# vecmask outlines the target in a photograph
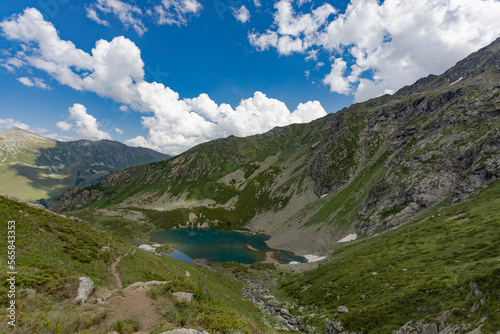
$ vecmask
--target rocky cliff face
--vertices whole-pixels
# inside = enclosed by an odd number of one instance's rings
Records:
[[[463,199],[475,188],[498,178],[500,171],[500,39],[491,45],[473,54],[440,76],[430,76],[402,89],[392,96],[388,95],[349,107],[308,124],[277,128],[265,134],[244,138],[229,137],[200,145],[169,161],[131,168],[108,176],[94,187],[66,192],[52,208],[57,211],[74,210],[90,204],[94,207],[113,211],[118,208],[139,211],[143,209],[155,210],[171,223],[169,227],[185,224],[190,213],[195,213],[204,222],[232,228],[247,225],[272,235],[271,245],[299,249],[307,238],[307,249],[311,249],[311,240],[315,240],[314,249],[341,239],[347,233],[367,234],[404,223],[439,202]]]

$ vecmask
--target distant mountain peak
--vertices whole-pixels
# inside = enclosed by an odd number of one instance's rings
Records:
[[[25,129],[15,126],[12,127],[6,130],[1,131],[1,132],[12,133],[27,133],[35,135],[37,135],[37,134]]]
[[[22,131],[25,131],[30,132],[26,130],[16,126],[14,126],[9,129],[7,130],[10,131],[20,131],[18,130]]]
[[[27,135],[35,136],[44,138],[49,139],[49,138],[43,136],[28,130],[15,126],[14,126],[10,128],[9,129],[0,131],[0,133],[16,135],[24,134]]]
[[[498,72],[500,69],[500,57],[498,56],[500,49],[500,37],[495,40],[495,41],[481,49],[471,54],[458,62],[452,67],[440,75],[429,74],[431,75],[419,79],[414,83],[398,90],[393,96],[397,97],[407,96],[419,92],[425,92],[448,86],[485,72],[491,68],[495,68]]]
[[[41,147],[46,148],[55,146],[57,142],[56,140],[42,136],[24,129],[14,126],[7,130],[0,131],[0,142],[2,143],[3,149],[12,152],[10,153],[17,152],[27,149],[31,150],[37,147]]]

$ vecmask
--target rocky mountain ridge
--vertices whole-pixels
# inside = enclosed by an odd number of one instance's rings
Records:
[[[466,198],[472,190],[498,178],[500,174],[500,38],[489,46],[471,55],[440,76],[430,76],[402,89],[392,96],[387,95],[355,105],[307,124],[299,124],[276,128],[265,134],[242,138],[231,137],[202,144],[170,160],[130,168],[110,175],[89,188],[68,190],[52,207],[55,211],[66,211],[89,218],[93,215],[106,215],[116,220],[141,222],[153,229],[171,228],[204,222],[214,228],[233,228],[245,226],[271,235],[270,246],[302,252],[321,251],[350,233],[361,235],[398,226],[444,200],[451,202]],[[197,217],[194,222],[189,219],[190,215]]]

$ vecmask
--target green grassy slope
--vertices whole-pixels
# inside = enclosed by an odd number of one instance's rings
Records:
[[[74,221],[0,196],[0,244],[3,250],[0,260],[1,271],[0,282],[0,332],[7,330],[7,304],[10,300],[7,295],[7,221],[16,221],[16,248],[17,294],[16,303],[18,319],[16,333],[106,333],[117,326],[132,327],[134,321],[108,318],[113,314],[104,306],[90,302],[80,307],[71,301],[76,295],[79,276],[89,276],[94,282],[96,288],[115,289],[109,266],[119,255],[130,254],[122,259],[117,268],[124,287],[138,281],[163,280],[172,283],[151,290],[151,296],[157,301],[162,319],[157,325],[155,333],[174,327],[188,326],[208,329],[212,333],[227,333],[231,328],[240,329],[242,333],[274,333],[272,329],[265,325],[263,320],[272,321],[251,303],[242,298],[243,283],[228,276],[197,266],[184,263],[165,256],[160,256],[138,249],[132,254],[133,247],[119,238],[97,229],[82,221]],[[177,291],[195,292],[195,301],[191,304],[173,303],[171,293]],[[106,252],[101,250],[103,246],[110,247]],[[185,271],[191,273],[188,278]]]
[[[285,185],[272,189],[276,178],[291,158],[290,152],[299,157],[307,152],[308,148],[304,147],[297,152],[294,148],[297,142],[303,141],[305,136],[310,135],[309,126],[295,125],[279,130],[284,132],[277,136],[271,134],[242,138],[231,137],[227,139],[215,141],[201,145],[173,159],[125,169],[107,177],[101,182],[85,189],[89,195],[98,194],[87,205],[83,205],[84,210],[75,213],[98,223],[102,220],[102,225],[109,225],[104,221],[111,220],[105,217],[93,217],[92,213],[96,209],[113,209],[127,201],[127,207],[146,216],[146,221],[157,229],[173,227],[186,222],[191,212],[208,217],[209,222],[215,227],[215,220],[220,221],[216,228],[227,229],[234,229],[245,225],[258,213],[270,210],[280,210],[286,205],[291,195],[290,188],[299,183],[303,170],[297,171],[293,179]],[[211,201],[215,204],[168,210],[152,210],[143,207],[154,205],[156,200],[165,195],[174,197],[184,195],[187,202],[194,202],[206,200]],[[244,181],[234,179],[227,182],[219,181],[225,176],[240,170],[244,177]],[[259,171],[260,166],[267,159],[276,156],[275,160]],[[238,198],[230,208],[224,206],[231,198]],[[128,219],[122,216],[122,222]],[[57,203],[54,208],[59,211]]]
[[[483,189],[474,197],[464,202],[447,206],[437,206],[427,215],[394,231],[346,245],[337,245],[328,262],[316,269],[304,273],[284,276],[280,281],[280,290],[297,303],[292,312],[298,314],[316,313],[309,323],[322,328],[325,317],[340,320],[347,330],[368,333],[389,333],[410,321],[429,321],[447,311],[454,310],[448,322],[455,323],[478,323],[485,317],[482,333],[495,333],[500,327],[500,180]],[[472,280],[478,284],[481,295],[467,299],[470,289],[469,284]],[[350,309],[347,314],[336,314],[337,307],[342,305]],[[473,313],[469,312],[476,302],[479,308]]]

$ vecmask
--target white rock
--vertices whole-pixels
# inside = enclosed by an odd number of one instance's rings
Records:
[[[142,287],[152,285],[161,285],[170,283],[170,281],[150,281],[146,282],[136,282],[128,286],[127,289],[137,287]]]
[[[155,250],[155,248],[149,245],[145,244],[141,244],[138,248],[151,252],[154,252]]]
[[[464,78],[462,77],[459,78],[459,79],[449,84],[449,86],[451,86],[459,82]]]
[[[322,256],[322,257],[314,255],[304,255],[304,256],[308,261],[309,262],[315,262],[320,261],[326,258],[326,256]]]
[[[73,300],[76,302],[80,302],[85,303],[88,299],[92,293],[94,288],[94,284],[92,280],[90,278],[81,276],[79,280],[80,280],[80,284],[78,290],[78,296]]]
[[[347,307],[343,306],[338,306],[337,308],[337,312],[340,313],[348,313],[349,311]]]
[[[355,232],[354,234],[350,234],[345,237],[342,239],[338,241],[338,243],[342,243],[356,240],[357,239],[357,235]]]
[[[172,295],[179,301],[189,303],[193,300],[194,295],[192,293],[180,292],[176,292]]]

